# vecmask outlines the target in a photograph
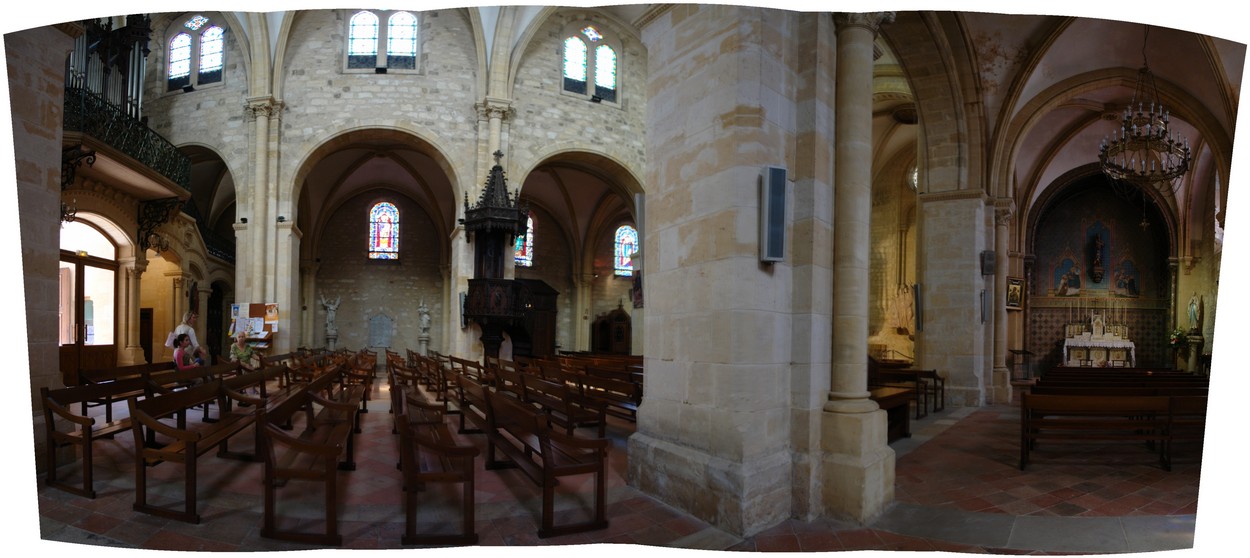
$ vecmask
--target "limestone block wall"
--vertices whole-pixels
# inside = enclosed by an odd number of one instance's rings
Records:
[[[551,155],[562,151],[585,150],[606,154],[641,176],[645,154],[644,135],[647,98],[647,54],[637,38],[623,32],[602,16],[576,9],[558,11],[540,27],[529,44],[517,69],[513,91],[515,115],[510,125],[509,157],[522,168],[529,168]],[[622,48],[618,55],[618,103],[592,103],[585,97],[562,92],[562,32],[569,23],[581,20],[592,23],[619,40]]]
[[[153,18],[153,30],[144,91],[144,109],[150,128],[177,146],[191,144],[207,147],[222,157],[234,178],[238,193],[238,214],[247,215],[239,210],[250,207],[251,176],[248,172],[249,142],[250,127],[244,124],[244,98],[250,95],[244,62],[246,43],[242,40],[238,31],[227,27],[225,35],[224,68],[221,82],[197,87],[193,92],[167,91],[168,51],[167,45],[172,36],[165,24],[171,16]],[[225,19],[214,15],[210,20],[219,25],[227,25]],[[179,13],[178,20],[184,20]]]
[[[796,60],[793,37],[797,15],[787,12],[727,6],[679,5],[657,16],[642,31],[649,50],[650,99],[647,122],[648,233],[645,239],[647,294],[646,329],[648,393],[635,435],[630,438],[630,483],[731,532],[752,534],[790,515],[792,467],[789,446],[792,272],[787,264],[764,266],[758,262],[758,177],[762,165],[792,162],[795,130],[794,82]]]
[[[630,295],[633,283],[633,276],[619,276],[615,274],[615,231],[619,226],[627,224],[633,226],[633,222],[621,221],[608,226],[596,238],[590,249],[593,258],[591,287],[591,304],[589,320],[585,321],[584,327],[590,328],[596,318],[621,307],[632,316],[634,310]],[[642,324],[633,324],[634,328]]]
[[[281,203],[294,205],[291,192],[298,186],[289,183],[309,152],[338,133],[369,127],[397,128],[410,131],[436,144],[460,171],[459,178],[470,183],[451,185],[457,189],[456,200],[461,199],[460,188],[476,188],[483,178],[473,174],[478,133],[475,105],[484,93],[478,90],[477,55],[470,23],[463,10],[440,10],[420,13],[420,70],[415,73],[344,73],[345,37],[350,10],[312,10],[296,14],[285,60],[289,66],[279,69],[285,106],[282,116],[279,185]],[[281,210],[291,212],[291,207],[283,206]]]
[[[45,457],[43,407],[37,396],[40,387],[61,387],[57,328],[59,320],[58,311],[59,276],[58,272],[60,173],[61,126],[64,54],[73,45],[71,36],[52,26],[7,33],[4,38],[10,107],[12,111],[12,125],[17,206],[3,212],[6,219],[19,219],[21,261],[25,307],[23,318],[26,326],[30,390],[29,395],[34,414],[32,436],[35,441],[36,467],[42,471]]]
[[[341,299],[335,318],[339,336],[335,347],[357,350],[370,346],[370,318],[383,313],[394,321],[394,330],[389,349],[402,353],[407,349],[417,350],[419,346],[419,307],[422,300],[427,304],[433,321],[430,331],[430,348],[442,347],[443,281],[438,259],[438,250],[429,247],[434,244],[447,241],[437,234],[434,223],[426,212],[409,199],[392,191],[374,190],[353,197],[338,208],[328,222],[319,243],[321,249],[316,280],[316,292],[310,296],[315,346],[325,346],[325,312],[320,302],[322,295],[328,300]],[[376,202],[385,200],[396,204],[400,214],[399,260],[368,260],[367,255],[367,217],[369,208]]]

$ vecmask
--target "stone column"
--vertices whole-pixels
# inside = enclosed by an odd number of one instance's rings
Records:
[[[994,310],[994,334],[993,357],[994,361],[990,394],[991,401],[997,403],[1009,403],[1012,397],[1011,372],[1007,365],[1008,341],[1008,311],[1005,303],[1007,296],[1007,278],[1010,263],[1008,258],[1010,226],[1015,210],[1014,200],[1007,198],[1001,198],[995,201],[995,284],[992,306]]]
[[[122,334],[119,338],[121,348],[118,365],[129,365],[145,363],[139,332],[140,283],[140,278],[147,265],[138,263],[136,258],[124,258],[119,261],[123,280],[121,288],[120,305],[122,320],[120,329]]]
[[[592,296],[595,275],[587,273],[580,275],[577,281],[577,289],[574,310],[575,317],[574,324],[574,336],[573,345],[570,350],[586,351],[591,349],[591,337],[590,330],[592,317],[591,310],[593,305]]]
[[[886,417],[867,392],[867,356],[871,195],[873,42],[880,25],[894,20],[893,12],[864,14],[835,14],[837,41],[835,151],[833,298],[833,335],[831,388],[822,423],[822,445],[824,457],[822,500],[827,514],[864,523],[879,515],[894,496],[894,451],[887,446]]]
[[[280,323],[278,332],[273,339],[270,350],[272,354],[283,354],[294,350],[302,328],[294,319],[298,314],[295,310],[300,304],[298,283],[290,280],[276,281],[274,291],[270,299],[265,302],[277,302]],[[302,232],[289,217],[282,222],[276,223],[275,240],[277,245],[275,265],[272,270],[274,277],[287,278],[295,278],[298,267],[299,249]]]
[[[208,343],[210,342],[207,333],[208,328],[207,309],[211,293],[211,284],[207,281],[197,281],[196,283],[199,305],[197,309],[198,317],[195,328],[197,339],[203,349],[205,357],[205,362],[207,362],[211,353]]]
[[[304,262],[301,266],[301,295],[297,301],[300,305],[301,314],[301,332],[298,345],[305,347],[316,347],[315,334],[316,330],[314,322],[315,316],[316,276],[320,264],[316,262]]]
[[[244,262],[239,260],[237,265],[250,267],[250,275],[249,292],[252,302],[261,302],[268,300],[269,294],[265,292],[266,278],[270,271],[268,267],[267,237],[270,226],[268,197],[269,153],[270,118],[275,108],[273,98],[268,96],[246,98],[245,118],[253,122],[253,153],[251,161],[253,173],[250,187],[252,199],[252,211],[250,216],[252,255],[250,261]]]

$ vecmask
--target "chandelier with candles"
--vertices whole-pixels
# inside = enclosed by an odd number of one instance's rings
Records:
[[[1160,100],[1154,75],[1150,70],[1146,59],[1144,38],[1143,43],[1143,66],[1139,69],[1132,101],[1122,112],[1119,130],[1114,130],[1109,138],[1105,137],[1100,145],[1099,160],[1103,173],[1111,179],[1143,186],[1152,186],[1160,190],[1176,191],[1180,184],[1180,179],[1188,170],[1192,159],[1188,139],[1169,129],[1170,113]]]

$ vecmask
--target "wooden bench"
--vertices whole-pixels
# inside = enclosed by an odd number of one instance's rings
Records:
[[[589,531],[609,527],[605,508],[606,456],[610,440],[603,438],[588,439],[570,436],[551,428],[545,416],[520,401],[486,391],[488,417],[486,469],[518,468],[533,481],[542,487],[543,495],[541,526],[537,533],[539,538]],[[559,477],[593,473],[595,480],[594,508],[593,517],[586,521],[556,525],[554,521],[554,491]],[[496,451],[506,455],[507,460],[496,460]]]
[[[589,425],[597,427],[598,438],[606,437],[606,403],[604,398],[591,398],[582,395],[577,386],[570,387],[565,382],[552,382],[536,376],[519,376],[523,392],[522,401],[535,405],[545,413],[550,423],[564,429],[566,434],[572,435],[576,427]]]
[[[255,423],[255,414],[236,413],[223,415],[215,422],[189,425],[186,416],[188,410],[212,402],[224,405],[227,397],[258,406],[263,405],[263,400],[246,397],[225,388],[220,378],[182,390],[139,400],[129,399],[130,412],[135,443],[136,500],[133,507],[137,511],[198,524],[201,518],[196,511],[197,462],[199,457],[216,448],[220,457],[239,457],[228,450],[228,439]],[[147,469],[163,462],[182,463],[184,468],[184,510],[180,512],[174,509],[149,504],[147,500]],[[158,443],[146,443],[151,432],[153,438],[166,441]],[[170,425],[162,420],[176,416],[176,424]]]
[[[153,375],[176,370],[176,365],[171,361],[166,362],[149,363],[101,369],[85,370],[78,373],[78,385],[103,385],[122,380],[153,377]],[[108,393],[96,400],[85,400],[80,402],[82,406],[82,414],[86,416],[89,406],[105,406],[105,422],[113,422],[112,405],[118,402],[123,402],[131,397],[143,395],[141,387],[138,391]]]
[[[459,410],[459,433],[463,434],[470,433],[485,433],[489,427],[488,415],[489,411],[486,396],[487,388],[475,380],[466,376],[456,376],[457,405]],[[471,422],[474,428],[468,428],[465,422]]]
[[[400,436],[400,466],[403,476],[403,489],[405,493],[405,532],[401,540],[402,544],[441,545],[475,545],[479,541],[475,528],[475,472],[474,461],[480,452],[474,445],[458,445],[444,420],[443,407],[440,403],[430,402],[414,397],[415,393],[407,395],[407,412],[396,417]],[[463,490],[461,499],[462,519],[460,532],[452,534],[436,533],[418,533],[417,527],[420,493],[427,483],[461,483]]]
[[[641,393],[636,384],[597,376],[579,374],[574,376],[582,396],[591,400],[602,402],[606,413],[636,423],[638,407],[641,403]]]
[[[1172,395],[1170,399],[1170,407],[1168,431],[1169,436],[1168,447],[1166,451],[1170,461],[1174,460],[1177,451],[1176,447],[1179,442],[1183,450],[1186,445],[1192,444],[1197,446],[1197,453],[1201,455],[1205,432],[1207,409],[1207,395]]]
[[[305,386],[295,395],[264,414],[262,439],[265,448],[264,503],[264,517],[261,532],[262,537],[314,544],[342,545],[342,537],[338,530],[338,497],[337,470],[355,470],[354,453],[354,435],[358,430],[359,398],[364,395],[358,386],[342,386],[335,390],[336,374],[323,374]],[[289,480],[321,481],[324,486],[325,508],[325,532],[319,533],[283,529],[278,526],[276,497],[278,488],[286,485]],[[284,432],[280,425],[290,421],[300,410],[304,411],[303,429],[297,436]]]
[[[1039,440],[1085,441],[1109,442],[1122,441],[1143,442],[1156,449],[1161,467],[1170,471],[1170,461],[1167,453],[1170,398],[1165,396],[1036,395],[1024,392],[1021,396],[1021,427],[1020,469],[1024,470],[1029,461],[1030,452],[1034,450]]]
[[[93,444],[96,440],[113,438],[116,434],[132,430],[130,416],[114,419],[107,410],[104,423],[86,414],[86,402],[110,401],[108,404],[169,392],[172,386],[185,382],[202,379],[207,370],[179,372],[170,369],[152,368],[137,376],[58,389],[40,388],[40,396],[44,407],[48,466],[47,484],[74,494],[90,498],[97,496],[93,487]],[[78,487],[61,481],[58,477],[58,451],[66,447],[75,447],[82,452],[82,486]],[[73,411],[74,404],[84,404],[81,414]],[[58,426],[58,420],[69,424],[69,429],[61,430]]]

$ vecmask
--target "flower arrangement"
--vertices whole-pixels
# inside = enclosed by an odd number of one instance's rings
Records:
[[[1168,346],[1174,350],[1182,352],[1187,351],[1188,345],[1185,332],[1181,329],[1173,329],[1170,334],[1168,344]]]

